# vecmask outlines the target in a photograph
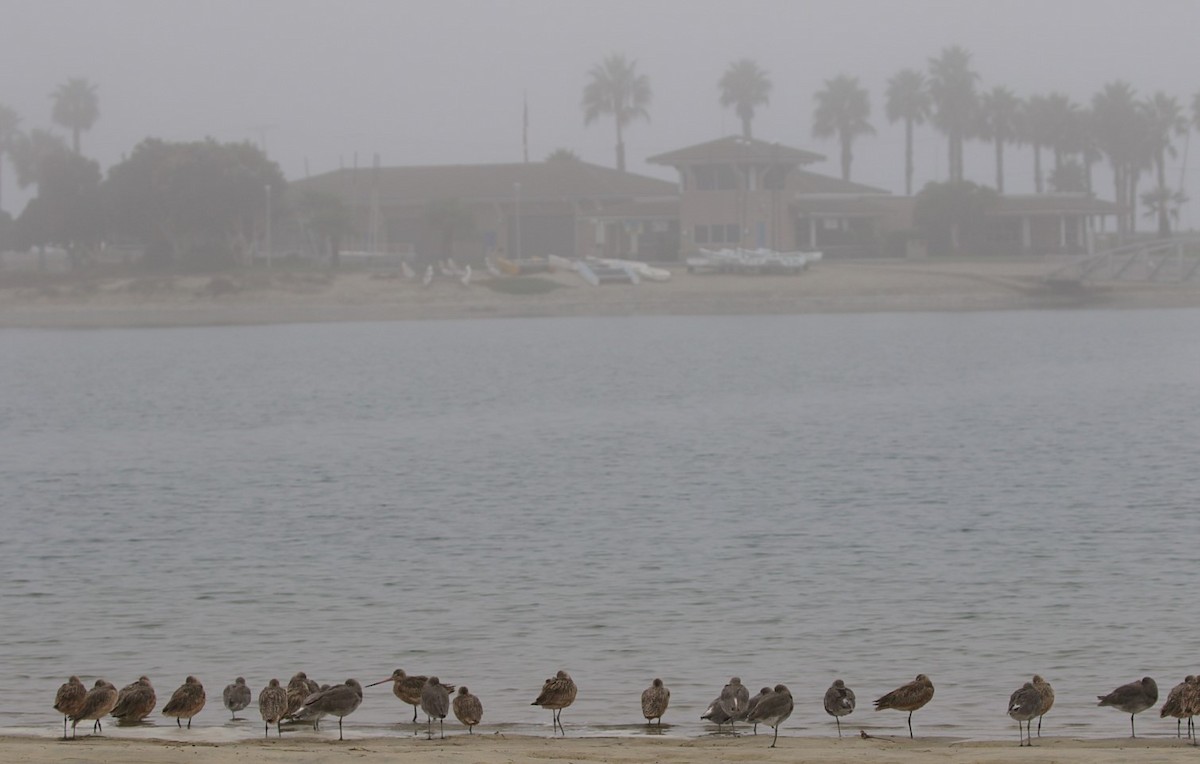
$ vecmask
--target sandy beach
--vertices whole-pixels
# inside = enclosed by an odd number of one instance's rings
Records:
[[[823,262],[796,276],[694,275],[676,266],[668,283],[585,285],[572,274],[538,274],[554,286],[541,294],[511,294],[492,288],[486,275],[467,286],[442,278],[426,288],[395,273],[307,271],[282,269],[212,275],[142,275],[85,277],[9,271],[0,274],[0,328],[80,328],[237,325],[339,321],[380,321],[509,317],[784,314],[847,312],[937,311],[1097,308],[1167,308],[1200,306],[1200,281],[1181,284],[1124,282],[1096,284],[1074,289],[1055,289],[1044,282],[1054,265],[1043,260],[978,260]]]
[[[93,737],[67,741],[22,737],[0,737],[0,759],[40,764],[63,762],[98,762],[220,764],[256,762],[286,762],[293,763],[340,761],[434,764],[468,761],[480,764],[506,764],[519,761],[576,762],[604,762],[620,764],[721,761],[734,762],[879,762],[899,764],[936,761],[996,764],[1037,761],[1111,763],[1133,761],[1156,762],[1195,761],[1198,751],[1191,745],[1179,740],[1141,739],[1078,740],[1059,738],[1036,739],[1034,748],[1018,748],[1014,731],[1014,741],[966,741],[947,738],[890,739],[780,737],[776,749],[768,749],[769,737],[685,739],[663,738],[617,738],[551,739],[490,734],[448,736],[445,740],[410,738],[276,740],[223,744]]]

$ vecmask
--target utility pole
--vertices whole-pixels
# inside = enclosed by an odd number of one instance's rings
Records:
[[[266,197],[266,214],[265,237],[265,247],[267,266],[269,270],[272,263],[272,189],[270,184],[265,185]]]

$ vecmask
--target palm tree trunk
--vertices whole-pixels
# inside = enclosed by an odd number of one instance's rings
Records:
[[[616,144],[617,166],[618,171],[625,172],[625,153],[622,132],[622,127],[619,119],[616,119],[617,146]]]
[[[748,139],[752,138],[751,125],[751,117],[748,115],[742,117],[743,129],[743,133],[744,137]]]
[[[905,119],[906,133],[906,162],[905,167],[906,193],[907,197],[912,195],[912,183],[914,170],[913,161],[913,119]]]
[[[1043,193],[1043,183],[1041,163],[1041,145],[1035,142],[1033,145],[1034,163],[1035,189],[1037,194]]]
[[[1160,198],[1158,212],[1158,233],[1160,238],[1167,238],[1171,237],[1169,214],[1169,208],[1170,195],[1166,187],[1165,172],[1165,152],[1161,149],[1155,158]]]
[[[846,181],[850,181],[850,170],[852,159],[852,138],[844,132],[841,137],[841,159],[842,179]]]
[[[1003,142],[1001,138],[997,137],[995,141],[996,177],[997,192],[1000,194],[1004,193],[1003,149]]]

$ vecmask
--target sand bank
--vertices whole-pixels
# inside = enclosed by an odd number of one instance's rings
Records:
[[[146,276],[40,279],[32,275],[0,277],[0,328],[82,328],[235,325],[340,321],[376,321],[514,317],[784,314],[847,312],[945,311],[1084,308],[1155,308],[1200,307],[1200,282],[1181,284],[1115,283],[1064,290],[1048,287],[1043,278],[1053,268],[1044,261],[928,261],[825,262],[795,276],[698,275],[675,267],[670,282],[585,286],[572,274],[540,275],[558,286],[542,294],[507,294],[489,287],[486,275],[465,286],[451,280],[437,280],[428,288],[389,273],[289,271],[231,273],[219,276]]]
[[[215,744],[95,737],[66,741],[19,737],[0,737],[0,760],[45,764],[64,762],[97,762],[218,764],[295,763],[342,761],[423,764],[458,764],[463,761],[492,764],[526,761],[567,762],[603,762],[629,764],[712,762],[883,762],[899,764],[942,761],[997,764],[1036,761],[1112,763],[1133,761],[1152,762],[1196,761],[1197,749],[1183,741],[1155,739],[1076,740],[1059,738],[1036,739],[1033,749],[1017,747],[1014,728],[1013,742],[953,740],[948,738],[886,739],[780,737],[777,749],[768,749],[770,737],[684,739],[662,738],[615,738],[557,739],[507,736],[493,734],[457,735],[441,740],[374,738],[345,740],[323,739],[267,741]]]

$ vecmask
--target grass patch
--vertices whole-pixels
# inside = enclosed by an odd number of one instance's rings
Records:
[[[514,276],[503,278],[495,278],[483,283],[494,291],[506,294],[517,295],[526,295],[543,294],[562,287],[561,284],[534,276]]]

